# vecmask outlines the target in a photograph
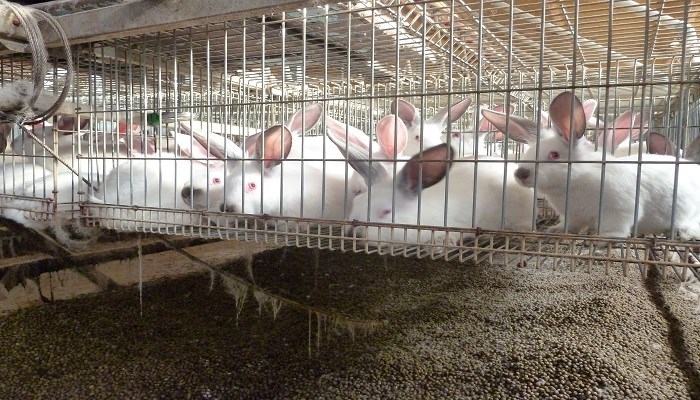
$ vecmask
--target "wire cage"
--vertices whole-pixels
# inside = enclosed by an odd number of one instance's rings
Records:
[[[700,237],[678,236],[676,214],[670,215],[666,230],[648,232],[639,224],[645,211],[643,171],[647,168],[651,132],[659,133],[674,143],[661,162],[673,170],[673,208],[685,207],[679,198],[693,184],[682,171],[700,167],[683,153],[700,134],[700,46],[695,27],[700,21],[700,5],[677,1],[462,1],[365,0],[340,3],[293,2],[262,13],[227,11],[205,23],[186,19],[160,24],[142,22],[138,29],[120,31],[116,20],[112,34],[74,40],[75,85],[64,111],[47,130],[47,141],[74,170],[63,180],[34,166],[61,168],[62,163],[15,131],[3,156],[4,166],[18,172],[4,188],[2,210],[25,210],[24,219],[79,221],[81,226],[253,241],[395,255],[509,263],[540,268],[588,269],[638,266],[672,268],[680,276],[697,273]],[[564,187],[577,188],[575,166],[614,170],[617,157],[629,156],[622,163],[633,164],[635,193],[627,193],[625,208],[633,211],[636,220],[627,236],[607,237],[597,229],[551,233],[546,230],[560,220],[567,227],[578,211],[572,199],[566,201],[564,218],[548,204],[546,190],[527,188],[516,183],[513,172],[526,160],[527,146],[509,135],[520,117],[534,122],[539,130],[554,128],[546,116],[556,95],[566,91],[596,103],[583,136],[600,156],[592,161],[562,160],[558,166],[570,171]],[[31,73],[31,59],[10,53],[0,63],[4,83]],[[495,124],[484,124],[482,109],[506,111],[504,135]],[[58,55],[45,87],[54,89],[65,71]],[[629,137],[612,146],[605,136],[624,129]],[[323,108],[316,123],[313,113],[295,113],[317,104]],[[174,13],[166,1],[153,12]],[[619,118],[625,114],[634,120],[623,129]],[[603,207],[596,206],[597,221],[607,217]],[[418,119],[400,115],[407,106]],[[80,12],[62,19],[76,24]],[[540,138],[529,142],[529,148],[540,148]],[[600,182],[602,205],[608,187]],[[331,130],[341,137],[330,141]],[[69,142],[63,151],[59,139]]]

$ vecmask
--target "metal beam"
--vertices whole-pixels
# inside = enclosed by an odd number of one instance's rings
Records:
[[[196,0],[142,0],[126,2],[110,6],[58,16],[56,18],[64,29],[71,44],[76,44],[103,40],[213,23],[220,23],[228,20],[249,17],[258,17],[281,11],[319,5],[319,1],[299,0]],[[47,47],[55,47],[60,44],[57,35],[47,27],[42,26]],[[49,11],[63,1],[36,6]]]

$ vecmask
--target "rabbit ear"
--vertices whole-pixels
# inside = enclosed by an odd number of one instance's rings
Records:
[[[584,101],[582,105],[583,109],[586,119],[586,121],[588,121],[592,118],[594,118],[594,114],[597,108],[598,102],[596,99],[589,99]]]
[[[494,135],[494,140],[499,141],[503,140],[504,133],[493,126],[487,119],[482,117],[479,123],[478,131],[480,138],[484,134],[490,131],[494,130],[498,131]],[[492,111],[504,114],[505,105],[496,105]],[[514,105],[509,105],[509,110],[508,114],[512,114],[515,109]]]
[[[643,132],[645,132],[648,128],[648,118],[649,114],[648,113],[644,115],[637,113],[635,115],[635,119],[633,123],[631,133],[630,140],[635,141],[639,140]]]
[[[620,144],[627,140],[633,141],[638,140],[641,133],[640,124],[646,125],[646,121],[644,121],[640,118],[640,114],[635,113],[631,110],[627,110],[622,114],[617,117],[613,123],[613,127],[609,129],[599,138],[599,144],[602,146],[604,142],[608,149],[612,149],[613,151],[618,148]]]
[[[358,129],[339,122],[329,117],[326,117],[327,134],[330,139],[347,159],[349,165],[362,176],[368,186],[388,177],[388,173],[381,163],[377,162],[370,162],[369,145],[369,138],[362,132]]]
[[[391,103],[391,112],[399,117],[409,129],[416,125],[420,125],[420,116],[417,108],[413,104],[401,99],[399,99]]]
[[[262,132],[261,132],[247,136],[244,140],[244,143],[245,155],[249,156],[253,156],[255,154],[258,140],[259,138],[262,134]]]
[[[345,156],[348,160],[348,164],[364,179],[367,186],[371,186],[373,184],[389,178],[388,170],[379,162],[371,162],[368,150],[364,145],[353,142],[344,142],[340,143],[336,142],[337,137],[331,137],[331,139]]]
[[[326,133],[329,138],[336,145],[343,155],[347,156],[346,148],[349,144],[353,144],[358,147],[365,150],[368,155],[370,138],[363,132],[356,128],[340,122],[326,115]]]
[[[587,119],[582,105],[577,96],[570,92],[563,92],[555,97],[550,106],[549,113],[552,124],[559,135],[566,140],[575,144],[578,140],[582,138],[585,132]]]
[[[700,162],[700,136],[696,136],[694,140],[691,141],[685,149],[684,154],[684,158],[688,159],[693,161]]]
[[[176,133],[176,140],[180,149],[183,154],[194,161],[204,165],[215,167],[221,167],[224,165],[224,161],[220,158],[212,154],[213,150],[210,152],[207,148],[206,138],[203,143],[194,134],[190,137],[182,134]],[[213,149],[213,145],[209,147]]]
[[[649,153],[653,154],[668,155],[675,155],[676,151],[676,147],[670,139],[659,133],[655,132],[649,132],[647,139],[647,146]]]
[[[482,109],[481,113],[496,129],[502,132],[507,132],[509,138],[515,141],[523,143],[528,143],[536,141],[538,134],[537,125],[534,121],[521,117],[512,115],[508,116],[505,114],[486,109]]]
[[[197,154],[205,158],[216,158],[223,161],[230,160],[235,160],[242,159],[244,155],[242,149],[229,139],[223,136],[216,134],[210,134],[207,140],[207,135],[196,129],[191,128],[186,121],[180,123],[181,131],[188,133],[195,139],[198,145],[192,149],[192,154]],[[214,164],[211,160],[208,164]]]
[[[444,143],[422,151],[424,152],[415,155],[408,161],[397,177],[397,188],[406,193],[414,196],[418,195],[420,191],[434,185],[443,179],[451,167],[454,154],[454,148]]]
[[[312,103],[294,113],[292,117],[287,121],[285,125],[290,132],[294,136],[300,135],[302,132],[306,132],[312,129],[319,121],[323,113],[323,106],[318,103]]]
[[[408,139],[408,134],[407,129],[403,121],[392,114],[390,114],[382,118],[377,124],[376,131],[377,140],[387,158],[390,159],[396,159],[398,156],[406,147]],[[396,147],[394,147],[394,143],[396,140]]]
[[[472,102],[472,99],[469,97],[450,106],[445,107],[432,117],[428,122],[429,124],[436,125],[441,127],[441,131],[447,127],[449,117],[449,123],[453,123],[463,116]]]
[[[258,159],[261,159],[265,169],[268,170],[279,164],[288,157],[292,144],[292,135],[288,127],[277,125],[266,130],[259,136],[256,144],[255,153]]]

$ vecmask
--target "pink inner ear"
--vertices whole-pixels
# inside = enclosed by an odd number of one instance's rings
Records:
[[[616,118],[614,122],[613,127],[606,135],[610,135],[609,140],[606,136],[606,141],[616,149],[619,145],[628,139],[633,140],[639,137],[639,131],[635,132],[634,123],[636,119],[636,114],[633,113],[632,110],[628,110]]]
[[[488,132],[492,130],[493,129],[493,125],[486,119],[485,118],[481,118],[479,122],[478,131],[480,133]]]
[[[494,134],[494,141],[503,141],[504,137],[503,133],[499,131],[496,131]]]
[[[590,119],[593,115],[597,106],[597,100],[593,99],[589,99],[585,101],[584,101],[582,106],[583,106],[584,113],[586,117],[586,120]]]
[[[292,143],[292,136],[290,131],[286,126],[277,125],[265,130],[259,138],[256,147],[256,154],[259,159],[264,159],[263,163],[264,169],[269,169],[281,163],[283,159],[287,158],[291,149]]]
[[[348,126],[329,117],[326,117],[326,124],[329,133],[344,145],[347,139],[348,144],[353,144],[360,148],[364,149],[368,151],[369,147],[369,137],[358,129],[351,126]]]
[[[390,114],[382,118],[377,125],[377,131],[376,133],[378,142],[382,148],[386,156],[390,158],[396,158],[405,148],[407,144],[407,139],[408,135],[406,126],[400,119],[397,121],[396,117]],[[396,139],[396,147],[394,147],[395,133],[397,134]]]
[[[407,126],[411,127],[413,122],[418,116],[418,111],[416,107],[412,104],[404,100],[400,99],[392,105],[392,112],[400,117]]]
[[[551,121],[562,138],[568,141],[575,141],[579,139],[584,135],[586,126],[586,117],[580,100],[571,92],[563,92],[555,97],[550,106],[549,115]]]
[[[298,135],[311,129],[317,124],[323,112],[323,108],[319,103],[314,103],[308,105],[302,109],[298,110],[289,120],[286,125],[292,134],[293,135]]]
[[[250,156],[256,154],[258,138],[260,137],[262,133],[258,133],[247,136],[244,140],[243,144],[247,155]]]

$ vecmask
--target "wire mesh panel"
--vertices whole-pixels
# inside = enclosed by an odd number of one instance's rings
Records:
[[[65,177],[69,190],[42,176],[33,166],[58,163],[52,156],[33,151],[35,142],[12,141],[5,153],[4,168],[14,168],[12,159],[23,156],[20,182],[39,179],[53,192],[71,194],[69,201],[55,193],[48,214],[81,195],[82,224],[114,229],[273,242],[293,245],[410,256],[480,261],[503,257],[507,263],[572,269],[636,265],[677,267],[680,275],[697,263],[700,235],[698,107],[700,47],[695,28],[700,18],[700,7],[689,2],[577,1],[379,1],[319,4],[245,19],[232,15],[225,21],[75,45],[76,84],[66,112],[54,120],[45,138],[66,138],[68,144],[46,141],[76,169]],[[15,55],[3,61],[3,80],[12,80],[19,65],[27,65]],[[10,199],[23,195],[4,188]]]

